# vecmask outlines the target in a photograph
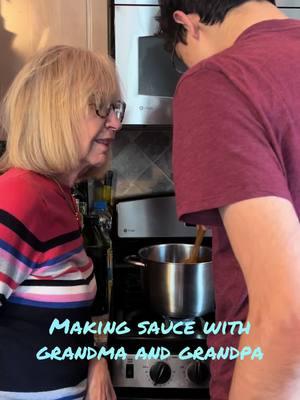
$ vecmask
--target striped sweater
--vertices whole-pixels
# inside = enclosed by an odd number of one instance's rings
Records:
[[[61,320],[68,318],[71,322],[79,321],[83,323],[90,319],[90,306],[95,296],[96,286],[92,263],[84,251],[82,238],[73,212],[55,182],[41,175],[14,167],[0,177],[0,357],[0,400],[30,400],[34,399],[53,400],[84,399],[88,364],[87,360],[37,360],[36,354],[44,345],[51,349],[58,345],[61,349],[71,346],[73,348],[92,345],[92,337],[85,335],[65,335],[61,330],[49,335],[49,328],[54,318]],[[67,198],[71,195],[68,187],[63,187]]]

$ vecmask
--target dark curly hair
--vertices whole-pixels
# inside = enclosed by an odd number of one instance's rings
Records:
[[[226,15],[229,10],[249,1],[251,0],[159,0],[160,11],[160,15],[156,18],[159,23],[159,30],[158,35],[164,39],[166,50],[170,52],[176,42],[186,43],[185,38],[185,30],[183,26],[176,23],[173,18],[173,11],[180,10],[187,14],[192,13],[198,14],[201,18],[201,22],[207,25],[211,25],[223,22]],[[275,5],[275,0],[266,0],[269,2]],[[256,0],[260,2],[265,0]]]

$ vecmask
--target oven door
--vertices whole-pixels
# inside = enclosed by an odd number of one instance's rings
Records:
[[[171,104],[176,85],[180,76],[172,66],[171,57],[164,49],[163,40],[155,36],[158,30],[158,24],[155,18],[159,13],[159,5],[150,5],[134,4],[126,5],[127,1],[119,1],[123,4],[115,4],[115,53],[116,63],[121,82],[121,88],[124,99],[127,104],[126,113],[123,123],[129,125],[168,125],[172,123]]]
[[[282,12],[292,19],[300,19],[300,5],[299,0],[276,0],[276,4],[278,8],[280,8]]]

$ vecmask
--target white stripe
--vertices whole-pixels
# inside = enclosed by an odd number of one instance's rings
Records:
[[[76,263],[79,267],[81,267],[87,264],[88,260],[88,257],[84,249],[78,253],[70,255],[70,257],[64,260],[64,263],[69,262],[71,261]],[[52,268],[55,268],[57,265],[59,269],[61,265],[61,262],[57,262],[59,263],[53,264],[50,266],[45,266],[38,269],[40,270]],[[56,256],[52,256],[51,258],[48,259],[52,259],[57,257],[57,255]],[[59,256],[60,256],[64,254],[60,254]],[[48,260],[44,261],[45,262]]]
[[[0,280],[0,293],[4,295],[7,298],[11,295],[13,291],[10,286]]]
[[[58,271],[54,273],[49,269],[47,272],[40,274],[39,271],[34,271],[34,274],[30,275],[30,279],[34,280],[38,280],[42,279],[49,278],[49,280],[56,280],[54,279],[63,280],[74,280],[85,279],[89,276],[90,276],[93,270],[93,265],[92,265],[85,271],[81,271],[78,267],[78,269],[79,270],[68,273],[67,270],[70,269],[70,266],[64,267],[64,265],[62,265],[62,267],[61,271]]]
[[[86,390],[87,381],[86,379],[74,387],[70,387],[56,390],[37,392],[12,392],[0,391],[0,399],[3,400],[54,400],[62,398],[68,396],[79,394],[85,390]],[[83,400],[85,397],[81,396],[75,399],[78,400]]]
[[[32,269],[30,268],[25,264],[20,261],[8,252],[2,249],[0,249],[0,271],[13,278],[15,281],[20,282],[22,281],[31,273]],[[6,256],[6,255],[8,255],[8,261]]]
[[[45,276],[52,275],[54,276],[59,275],[63,272],[66,271],[71,268],[76,268],[80,270],[88,265],[89,261],[87,257],[84,261],[79,264],[78,262],[74,261],[74,259],[69,259],[68,261],[64,261],[51,266],[48,266],[40,268],[34,270],[34,274],[40,276]]]
[[[92,274],[93,270],[93,266],[92,265],[89,269],[84,272],[80,272],[80,271],[69,273],[60,277],[59,277],[56,279],[63,280],[72,280],[74,281],[82,279],[86,279]]]
[[[92,291],[96,286],[96,281],[94,277],[88,285],[66,286],[20,286],[16,289],[15,293],[27,293],[41,295],[61,295],[80,294]]]

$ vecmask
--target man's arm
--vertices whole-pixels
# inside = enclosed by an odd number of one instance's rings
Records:
[[[251,330],[249,335],[242,335],[239,348],[249,345],[253,348],[260,346],[265,356],[260,360],[237,360],[230,392],[229,400],[298,400],[300,396],[300,224],[296,213],[291,203],[283,198],[273,197],[263,197],[239,202],[220,209],[221,216],[235,255],[243,271],[249,295],[249,310],[248,319],[251,324]]]

